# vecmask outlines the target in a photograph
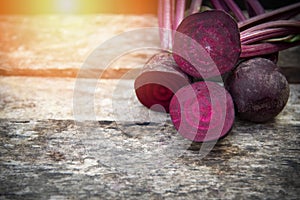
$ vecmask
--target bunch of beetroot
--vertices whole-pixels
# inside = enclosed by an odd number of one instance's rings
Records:
[[[266,122],[278,115],[286,105],[289,95],[289,86],[285,77],[280,73],[276,64],[279,51],[295,46],[300,45],[300,21],[290,19],[300,13],[300,3],[295,4],[267,12],[263,8],[258,0],[244,0],[249,16],[245,15],[233,0],[210,0],[212,9],[202,11],[202,0],[192,0],[190,8],[186,10],[186,0],[159,0],[158,18],[160,30],[161,45],[164,51],[152,57],[146,64],[142,72],[135,81],[136,94],[142,104],[153,110],[169,112],[174,126],[182,136],[193,141],[200,142],[216,140],[226,135],[230,130],[234,122],[235,114],[243,119],[255,122]],[[218,82],[216,76],[224,83],[225,88]]]

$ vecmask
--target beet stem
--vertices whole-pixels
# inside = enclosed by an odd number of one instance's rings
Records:
[[[172,28],[171,37],[171,42],[172,44],[170,45],[173,45],[174,32],[175,34],[174,30],[176,30],[176,25],[175,27],[176,19],[176,0],[171,0],[170,7],[171,5],[171,30]],[[169,50],[171,50],[172,46],[171,47]]]
[[[191,5],[189,11],[189,15],[193,14],[198,12],[200,7],[201,7],[203,1],[201,0],[192,0]]]
[[[176,9],[175,21],[174,26],[174,30],[177,29],[178,26],[184,18],[185,6],[186,1],[184,0],[177,0]]]
[[[267,22],[271,20],[278,19],[285,19],[287,16],[290,17],[294,16],[300,13],[300,2],[294,4],[277,9],[270,12],[265,13],[254,17],[249,18],[249,19],[242,21],[238,23],[239,29],[242,31],[257,24],[264,23],[262,22]]]
[[[162,48],[164,48],[165,47],[164,42],[164,32],[163,27],[164,29],[163,24],[163,0],[159,0],[158,5],[158,18],[159,32],[161,47]]]
[[[300,41],[298,41],[296,42],[291,43],[285,42],[267,43],[254,44],[248,45],[241,45],[242,49],[242,51],[240,57],[243,58],[247,58],[251,57],[264,55],[274,53],[280,51],[296,46],[300,45]]]
[[[215,9],[220,10],[227,12],[231,11],[230,10],[227,6],[224,1],[216,0],[210,0],[211,3]]]
[[[252,17],[266,13],[265,12],[265,11],[263,7],[260,3],[259,0],[245,0],[245,4],[248,12],[249,17]]]
[[[279,28],[272,28],[261,30],[259,30],[244,34],[241,34],[241,44],[245,45],[246,44],[251,44],[256,43],[260,41],[271,39],[278,37],[289,36],[287,35],[296,34],[300,34],[300,29],[299,29],[292,27],[281,27]]]
[[[289,27],[300,28],[300,21],[286,20],[277,20],[275,21],[274,21],[263,23],[247,29],[241,32],[241,35],[243,35],[254,31],[261,30],[269,28],[284,27]]]
[[[241,10],[236,3],[232,0],[224,0],[228,7],[229,7],[236,17],[238,21],[243,21],[247,19]]]
[[[176,12],[175,8],[176,10],[175,4],[176,6],[176,0],[171,0],[171,5],[170,3],[171,7],[171,26],[172,30],[175,30],[176,28],[175,24],[176,22],[176,13],[174,12]],[[173,39],[173,34],[172,37]]]
[[[161,47],[162,48],[166,50],[168,50],[172,49],[172,7],[171,0],[159,0],[158,9],[158,22],[160,30],[159,31]]]

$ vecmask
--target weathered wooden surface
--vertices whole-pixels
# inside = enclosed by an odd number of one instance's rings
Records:
[[[285,109],[274,121],[266,124],[255,124],[243,122],[237,120],[231,132],[225,139],[221,140],[205,158],[201,159],[199,152],[200,144],[196,145],[180,137],[173,128],[167,116],[162,116],[158,122],[150,122],[156,117],[155,113],[150,113],[138,104],[131,112],[120,118],[113,114],[112,97],[112,92],[113,85],[118,85],[118,80],[102,80],[95,92],[96,99],[102,99],[95,106],[98,121],[91,121],[79,122],[74,121],[72,102],[74,83],[74,79],[56,79],[16,77],[1,77],[1,81],[0,150],[1,155],[0,170],[0,191],[1,197],[9,199],[72,198],[130,198],[134,199],[143,198],[157,199],[164,198],[170,199],[177,198],[235,198],[254,199],[267,197],[271,199],[286,198],[297,198],[300,194],[299,168],[300,96],[300,85],[291,85],[291,96]],[[132,80],[125,80],[126,84],[122,83],[121,92],[129,95],[132,91]],[[133,104],[132,99],[125,97],[120,104],[124,105]],[[139,117],[145,121],[136,122],[132,116],[135,112],[139,113]],[[89,95],[94,91],[87,89],[84,95]],[[125,122],[121,119],[133,120]]]
[[[17,16],[0,16],[0,42],[1,46],[0,53],[0,75],[19,76],[39,76],[62,77],[76,77],[78,71],[91,53],[104,43],[127,32],[147,27],[157,27],[157,20],[155,15],[115,15],[103,14],[101,15],[47,15]],[[147,59],[152,56],[154,50],[140,49],[129,53],[129,55],[124,55],[109,66],[109,70],[105,76],[118,77],[117,74],[127,73],[125,69],[136,68],[145,63]],[[111,47],[105,49],[105,54],[109,55],[122,46],[133,46],[137,43],[142,43],[145,38],[145,34],[136,34],[136,37],[129,41],[120,39],[117,43],[113,43]],[[104,56],[103,54],[90,64],[90,68],[97,72],[102,72],[108,66],[98,65]],[[158,30],[157,33],[148,35],[148,40],[159,44]],[[86,77],[92,76],[92,73],[87,72]]]
[[[65,120],[36,120],[26,121],[0,120],[1,141],[0,149],[1,155],[0,194],[3,199],[53,199],[62,198],[81,199],[90,198],[113,199],[117,198],[130,199],[200,199],[216,198],[221,199],[296,199],[300,196],[299,165],[299,136],[300,124],[284,124],[270,123],[263,125],[237,122],[228,137],[219,142],[205,158],[201,159],[198,151],[199,145],[194,145],[178,136],[169,122],[162,124],[139,125],[128,123],[122,126],[110,121],[91,122],[87,121],[76,125],[75,121]],[[120,130],[130,126],[135,137],[129,137]]]
[[[81,80],[86,88],[75,88],[76,79],[58,78],[43,78],[21,77],[0,77],[0,118],[5,119],[19,119],[23,120],[36,119],[46,120],[47,119],[69,119],[74,120],[78,119],[74,114],[74,109],[77,109],[74,104],[74,91],[76,90],[83,99],[92,98],[89,103],[92,107],[95,114],[91,113],[87,114],[85,120],[93,120],[94,116],[98,120],[123,121],[134,121],[138,119],[142,121],[154,121],[158,122],[165,121],[167,116],[152,112],[141,105],[136,98],[134,90],[133,80],[121,80],[103,79],[99,80],[93,79],[85,79]],[[299,84],[290,84],[290,97],[287,105],[281,114],[277,118],[278,123],[300,123],[300,89]],[[79,109],[84,109],[84,106]]]
[[[78,79],[65,77],[76,77],[78,71],[89,54],[103,42],[115,35],[131,29],[157,25],[154,16],[97,15],[88,16],[0,16],[0,105],[0,199],[298,199],[300,195],[299,167],[300,102],[300,84],[290,84],[291,91],[288,103],[283,111],[275,120],[265,124],[254,124],[237,120],[229,135],[217,143],[207,156],[203,157],[209,150],[204,145],[191,143],[178,135],[171,123],[168,115],[151,112],[143,107],[137,102],[133,88],[133,79],[141,65],[152,55],[153,51],[145,51],[133,52],[114,62],[104,77],[97,79],[81,79],[78,87]],[[285,51],[280,55],[279,64],[283,66],[299,66],[299,47]],[[105,69],[98,66],[86,73],[83,77],[90,78],[96,73],[103,73]],[[158,37],[150,37],[149,41],[157,42]],[[143,38],[139,37],[136,42],[142,42]],[[76,111],[82,111],[82,115],[77,115]],[[126,42],[118,45],[131,45]],[[113,45],[111,50],[119,47]]]
[[[74,91],[76,90],[84,99],[90,97],[92,101],[88,102],[93,106],[97,120],[116,120],[115,112],[113,108],[113,102],[117,103],[120,105],[128,105],[136,110],[129,113],[121,110],[120,112],[127,115],[125,119],[133,120],[131,115],[135,112],[138,113],[148,110],[138,104],[133,88],[133,80],[114,80],[106,79],[102,80],[92,79],[85,79],[81,80],[86,87],[82,88],[75,88],[76,79],[58,78],[43,78],[21,77],[0,77],[0,118],[14,118],[27,120],[30,119],[74,119],[74,108]],[[93,115],[87,115],[86,120],[92,120]],[[124,106],[124,109],[129,108]]]
[[[27,76],[50,77],[76,77],[79,70],[90,54],[106,42],[127,32],[149,27],[157,27],[157,19],[155,15],[115,15],[103,14],[101,15],[85,15],[81,16],[71,15],[47,15],[17,16],[0,16],[0,75],[11,76]],[[153,54],[154,50],[147,49],[147,44],[145,44],[145,48],[130,52],[129,54],[123,55],[108,66],[98,64],[104,55],[88,60],[90,69],[83,73],[82,77],[91,78],[96,73],[101,74],[107,78],[118,78],[128,72],[129,69],[141,67]],[[278,66],[287,66],[299,67],[300,57],[294,55],[299,55],[300,49],[298,46],[293,48],[280,52]],[[119,40],[106,49],[105,54],[110,55],[117,49],[123,46],[130,46],[134,47],[135,44],[143,43],[145,39],[145,34],[140,34],[133,32],[134,39],[130,40]],[[153,43],[159,43],[158,31],[151,34],[147,34],[147,40]]]

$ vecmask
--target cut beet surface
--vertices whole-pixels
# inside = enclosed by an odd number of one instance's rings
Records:
[[[232,127],[234,120],[234,108],[232,98],[225,88],[214,82],[205,81],[207,82],[197,82],[184,87],[176,92],[171,101],[170,106],[170,116],[175,127],[182,136],[190,140],[197,142],[202,142],[216,140],[226,135]]]
[[[188,76],[181,71],[175,62],[171,54],[167,52],[163,52],[153,56],[145,65],[142,70],[141,74],[137,77],[134,84],[135,90],[137,97],[142,104],[147,107],[153,110],[163,112],[169,112],[169,104],[175,92],[182,87],[190,83]]]
[[[241,50],[240,35],[237,23],[229,14],[219,10],[215,10],[211,11],[206,11],[201,13],[197,13],[189,16],[184,19],[177,29],[174,37],[173,54],[174,59],[181,69],[190,75],[197,78],[208,78],[221,75],[231,70],[238,61]]]

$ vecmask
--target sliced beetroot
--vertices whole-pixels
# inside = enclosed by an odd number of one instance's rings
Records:
[[[170,106],[170,116],[175,127],[182,136],[192,141],[201,142],[216,140],[226,135],[232,127],[234,120],[234,107],[232,99],[230,95],[225,88],[214,82],[205,81],[207,82],[197,82],[184,87],[176,92],[171,101]]]
[[[175,34],[173,48],[173,56],[176,62],[183,71],[196,78],[208,78],[220,75],[231,70],[237,62],[241,51],[240,34],[236,21],[228,14],[219,10],[215,10],[211,11],[206,11],[201,13],[197,13],[189,16],[184,19],[177,29]]]
[[[226,87],[231,94],[235,104],[237,114],[243,119],[255,122],[265,122],[270,120],[279,114],[285,106],[289,97],[289,85],[286,79],[278,70],[278,68],[274,62],[264,58],[254,58],[240,64],[228,78],[225,83]]]
[[[153,56],[145,65],[142,70],[141,74],[137,77],[134,84],[135,90],[137,97],[142,104],[151,109],[157,111],[165,112],[169,112],[169,104],[171,99],[176,91],[182,87],[190,83],[188,76],[181,71],[175,62],[171,54],[167,52],[163,52]]]

